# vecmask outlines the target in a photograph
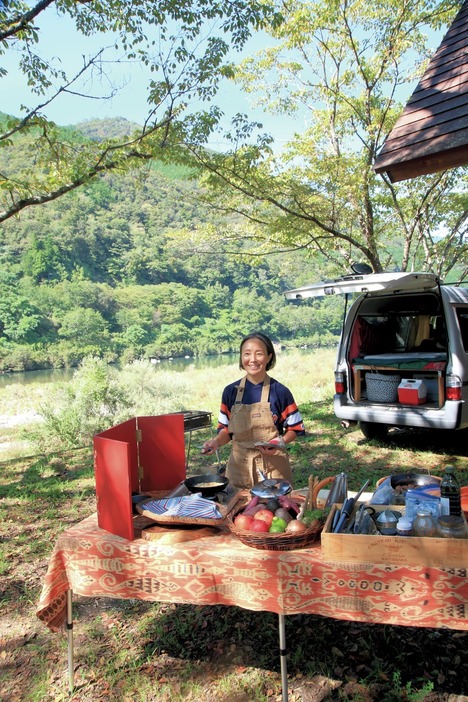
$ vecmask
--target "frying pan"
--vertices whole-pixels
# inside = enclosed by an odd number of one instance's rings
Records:
[[[210,497],[224,490],[230,481],[227,478],[219,474],[201,474],[203,475],[193,476],[185,480],[184,484],[191,493],[200,493],[204,496]],[[207,485],[211,483],[214,483],[208,487],[203,487],[203,485]]]

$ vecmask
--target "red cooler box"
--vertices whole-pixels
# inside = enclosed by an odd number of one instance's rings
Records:
[[[419,405],[426,402],[427,394],[427,388],[421,379],[403,379],[398,387],[398,398],[400,403],[410,405]]]

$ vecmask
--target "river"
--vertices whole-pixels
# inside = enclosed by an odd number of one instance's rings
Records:
[[[22,385],[35,384],[42,384],[52,382],[66,382],[72,379],[76,369],[70,368],[65,369],[52,369],[22,372],[16,372],[0,374],[0,389],[16,384]],[[156,370],[163,370],[182,371],[191,366],[198,369],[228,365],[236,362],[238,357],[236,353],[195,357],[189,357],[168,359],[164,359],[154,364]]]
[[[52,369],[22,372],[8,373],[0,374],[0,390],[8,386],[16,384],[22,385],[35,384],[44,384],[52,382],[66,382],[72,379],[76,369],[70,368],[65,369]],[[225,354],[217,354],[195,357],[170,358],[161,360],[154,364],[156,369],[161,370],[183,371],[190,366],[199,369],[229,365],[238,361],[238,353],[227,353]],[[314,349],[310,348],[298,348],[293,351],[306,355],[310,355],[314,353]],[[289,350],[282,350],[281,355],[287,354]]]

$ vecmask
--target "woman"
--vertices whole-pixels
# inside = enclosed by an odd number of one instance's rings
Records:
[[[288,388],[269,376],[267,372],[276,365],[276,355],[272,342],[265,334],[255,332],[242,339],[240,347],[239,367],[247,373],[243,378],[225,387],[223,392],[218,424],[218,433],[216,438],[206,441],[203,446],[202,453],[211,453],[232,440],[232,450],[227,466],[227,476],[235,487],[250,488],[262,479],[262,472],[268,478],[282,478],[292,482],[292,474],[287,454],[283,447],[295,440],[297,435],[305,435],[302,418],[292,395]],[[266,443],[273,441],[278,447],[259,446],[258,443]]]

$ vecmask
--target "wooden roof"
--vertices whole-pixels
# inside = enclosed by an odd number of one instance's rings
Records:
[[[468,0],[465,0],[460,10],[427,68],[401,116],[388,136],[374,164],[374,170],[378,173],[386,172],[391,181],[395,182],[468,164]]]

